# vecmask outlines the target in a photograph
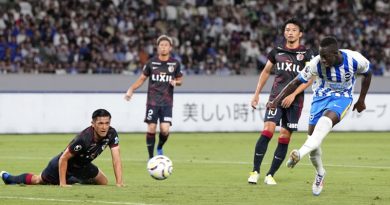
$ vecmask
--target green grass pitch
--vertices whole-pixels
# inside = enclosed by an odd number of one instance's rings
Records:
[[[381,205],[390,204],[390,148],[388,132],[331,132],[325,139],[323,146],[323,159],[327,173],[324,189],[321,195],[317,197],[311,195],[311,186],[314,176],[314,170],[307,156],[293,169],[287,169],[284,163],[275,177],[278,184],[274,186],[267,186],[262,183],[264,174],[268,171],[276,144],[276,134],[269,145],[268,151],[262,165],[260,183],[256,185],[248,185],[247,179],[252,166],[252,157],[258,133],[172,133],[165,147],[165,154],[172,159],[174,168],[173,173],[167,180],[159,181],[152,179],[146,171],[147,152],[143,133],[130,133],[120,134],[120,142],[126,188],[116,188],[109,149],[94,161],[109,178],[109,186],[75,185],[70,188],[62,188],[55,186],[36,186],[4,185],[0,181],[0,205],[56,204],[60,205],[77,204],[98,204],[135,205],[152,204],[157,205],[228,204],[301,205],[308,204],[361,205]],[[49,135],[0,135],[0,169],[15,174],[27,172],[40,173],[50,159],[61,151],[74,136],[74,134],[53,134]],[[295,133],[288,151],[300,147],[306,137],[306,133]]]

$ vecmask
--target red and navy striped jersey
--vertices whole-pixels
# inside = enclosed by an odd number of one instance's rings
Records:
[[[268,55],[268,60],[274,64],[274,69],[275,77],[271,91],[269,99],[270,101],[274,99],[288,83],[294,79],[305,66],[305,63],[315,56],[316,52],[301,45],[295,49],[289,49],[284,46],[279,46],[270,51]],[[297,95],[292,105],[303,106],[304,94],[303,92]]]
[[[182,76],[180,62],[173,58],[170,58],[166,61],[159,61],[158,57],[154,57],[144,66],[143,70],[143,74],[149,77],[148,91],[147,98],[147,105],[158,106],[173,106],[173,97],[174,87],[170,83],[170,81]]]
[[[110,127],[108,133],[104,138],[99,141],[94,141],[94,127],[90,126],[77,135],[69,144],[67,148],[68,148],[70,152],[74,155],[67,163],[80,166],[82,166],[89,163],[102,153],[107,146],[112,147],[118,146],[119,142],[119,138],[117,133],[114,128]]]

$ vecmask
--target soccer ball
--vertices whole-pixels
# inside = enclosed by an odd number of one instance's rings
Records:
[[[163,180],[169,177],[172,173],[173,169],[173,165],[171,160],[167,157],[163,155],[157,155],[150,159],[147,164],[147,169],[151,177],[157,180]]]

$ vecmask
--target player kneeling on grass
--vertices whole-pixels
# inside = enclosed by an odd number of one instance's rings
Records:
[[[122,166],[121,162],[118,135],[115,129],[110,126],[111,116],[107,110],[99,109],[92,114],[92,125],[84,130],[73,139],[65,149],[65,150],[51,160],[40,175],[36,175],[29,173],[14,176],[3,170],[0,175],[5,184],[29,184],[33,185],[42,184],[48,184],[59,185],[63,187],[70,186],[75,183],[86,184],[107,185],[108,183],[107,177],[104,174],[98,167],[91,163],[96,157],[100,155],[107,146],[109,146],[111,150],[112,160],[116,181],[116,185],[120,187],[123,186],[122,175]]]

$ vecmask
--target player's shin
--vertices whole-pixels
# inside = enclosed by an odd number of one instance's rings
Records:
[[[274,175],[281,165],[285,158],[288,150],[288,146],[290,139],[291,138],[279,138],[278,141],[278,145],[274,153],[274,156],[270,169],[266,175],[270,175],[274,176]]]
[[[331,119],[325,116],[322,116],[318,121],[313,132],[311,136],[310,135],[304,144],[299,150],[300,158],[302,159],[305,155],[318,148],[321,144],[323,140],[330,131],[332,129],[333,123]]]
[[[154,155],[155,138],[155,133],[147,133],[146,136],[146,143],[148,151],[149,157],[150,158],[152,158]]]
[[[25,184],[30,185],[28,184],[33,184],[32,181],[33,174],[27,173],[23,173],[25,174],[17,175],[18,176],[9,175],[5,178],[3,175],[3,179],[6,184]]]
[[[322,176],[325,174],[325,169],[324,169],[321,156],[322,156],[322,151],[321,147],[319,147],[311,152],[310,153],[310,159],[318,174]]]
[[[162,151],[163,146],[167,140],[169,136],[169,133],[163,134],[165,133],[160,133],[159,136],[159,141],[157,147],[157,151],[159,155],[162,155],[163,154]]]
[[[259,174],[260,170],[260,166],[267,150],[268,144],[271,139],[273,135],[273,133],[269,131],[265,130],[264,130],[258,140],[256,144],[254,156],[254,164],[253,171],[257,171]]]

